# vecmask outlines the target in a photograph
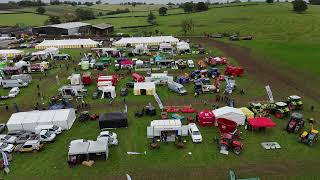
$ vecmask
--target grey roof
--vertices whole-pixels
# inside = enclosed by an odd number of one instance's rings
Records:
[[[113,27],[113,25],[109,24],[102,23],[100,24],[92,25],[92,27],[100,29],[105,29]]]
[[[90,25],[91,24],[80,22],[68,22],[70,23],[66,23],[58,24],[48,25],[48,27],[53,27],[67,29],[76,28]]]

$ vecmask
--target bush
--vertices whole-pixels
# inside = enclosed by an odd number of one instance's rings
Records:
[[[60,24],[61,22],[60,17],[58,16],[49,16],[49,19],[45,21],[45,25],[54,24]]]
[[[273,1],[275,0],[266,0],[266,2],[270,4],[275,2]]]
[[[77,17],[80,19],[78,20],[86,20],[95,19],[95,16],[93,11],[89,9],[77,8],[75,12]]]
[[[307,3],[305,1],[301,0],[295,0],[293,1],[292,2],[293,6],[293,10],[298,13],[301,13],[307,10],[308,8]]]
[[[207,11],[208,9],[207,3],[206,5],[204,2],[197,2],[199,3],[195,4],[195,11],[199,12],[203,11]]]
[[[36,10],[37,13],[39,14],[43,14],[47,11],[46,10],[44,7],[38,7]]]
[[[309,3],[313,5],[320,5],[320,0],[309,0]]]
[[[165,7],[161,7],[160,9],[159,7],[159,14],[163,16],[167,14],[167,10],[169,10]]]

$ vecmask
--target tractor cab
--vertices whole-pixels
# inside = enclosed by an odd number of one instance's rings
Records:
[[[287,132],[291,132],[298,133],[304,126],[304,124],[303,115],[299,113],[295,112],[293,114],[292,112],[290,119],[287,124],[286,129]]]
[[[287,100],[288,106],[290,110],[301,109],[303,105],[303,103],[300,96],[294,95],[292,95],[288,97]]]
[[[319,131],[312,128],[309,132],[305,131],[301,134],[299,138],[299,142],[306,144],[310,146],[312,146],[318,139],[318,137]]]
[[[275,104],[275,116],[278,118],[282,118],[289,115],[289,109],[287,103],[283,102],[278,102],[276,103]]]

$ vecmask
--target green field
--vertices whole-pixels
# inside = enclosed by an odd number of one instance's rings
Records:
[[[45,20],[47,20],[47,16],[43,15],[38,15],[30,13],[19,13],[17,14],[0,14],[0,26],[14,26],[18,24],[22,24],[26,26],[39,26],[44,24]]]
[[[205,141],[200,144],[193,144],[190,137],[186,138],[186,148],[178,151],[173,144],[162,144],[159,150],[148,150],[150,140],[146,138],[146,128],[152,119],[160,119],[159,108],[157,116],[151,117],[135,118],[134,112],[141,109],[150,102],[157,107],[153,97],[134,96],[131,89],[126,99],[129,112],[129,128],[113,130],[118,134],[119,146],[111,148],[109,161],[98,160],[91,168],[80,165],[74,168],[69,168],[66,162],[69,142],[74,139],[82,138],[95,139],[99,132],[98,123],[91,121],[83,123],[76,122],[72,129],[59,136],[56,142],[47,145],[42,152],[26,154],[14,154],[14,160],[10,167],[11,171],[9,175],[0,174],[7,179],[124,179],[126,173],[132,175],[133,179],[165,179],[169,180],[184,179],[216,179],[227,180],[227,169],[232,168],[242,177],[250,177],[259,176],[263,180],[295,179],[304,180],[319,179],[319,143],[312,147],[297,143],[297,134],[287,134],[283,129],[286,120],[273,118],[277,125],[275,129],[268,129],[264,132],[249,132],[241,128],[241,135],[245,148],[240,157],[233,154],[225,156],[219,154],[217,146],[212,140],[219,134],[217,128],[199,128]],[[181,21],[187,18],[192,18],[195,23],[194,31],[186,36],[201,36],[205,33],[231,33],[238,32],[242,35],[253,35],[255,40],[249,41],[232,42],[236,47],[241,46],[248,48],[250,53],[260,61],[267,59],[269,64],[273,64],[276,71],[280,71],[296,83],[283,89],[277,89],[282,84],[271,85],[276,100],[283,100],[287,95],[296,94],[301,95],[305,104],[303,112],[305,118],[314,117],[317,121],[315,127],[319,129],[320,108],[318,99],[300,89],[315,90],[320,89],[320,64],[319,59],[320,41],[320,6],[309,6],[308,12],[301,14],[296,14],[291,10],[292,6],[288,3],[276,3],[272,5],[262,4],[243,7],[210,8],[207,12],[167,16],[157,16],[157,26],[145,28],[121,29],[126,26],[149,25],[145,17],[135,18],[131,17],[113,18],[109,16],[101,17],[86,22],[94,24],[105,22],[113,24],[118,32],[128,33],[132,35],[141,35],[143,31],[153,31],[158,30],[165,35],[183,36],[180,27]],[[56,83],[55,76],[59,75],[61,83],[66,85],[68,76],[74,72],[74,68],[81,57],[79,53],[89,52],[88,49],[61,50],[72,55],[75,63],[69,62],[70,68],[66,70],[66,62],[59,62],[55,63],[56,68],[50,70],[46,78],[41,74],[34,74],[32,83],[28,88],[23,88],[17,98],[4,101],[10,108],[7,112],[4,105],[0,106],[0,122],[6,122],[13,111],[12,104],[16,101],[21,110],[31,110],[37,101],[47,107],[50,97],[56,94],[59,87]],[[214,101],[215,94],[204,95],[194,98],[193,93],[193,84],[188,84],[185,89],[190,93],[186,96],[178,96],[164,87],[157,87],[157,92],[161,99],[166,105],[191,104],[198,110],[207,108],[211,109],[213,104],[224,105]],[[267,100],[267,96],[261,78],[250,72],[246,72],[245,76],[236,79],[239,89],[246,88],[246,95],[240,95],[238,90],[232,96],[236,101],[238,107],[246,106],[248,102]],[[90,113],[96,113],[122,111],[124,107],[123,98],[119,96],[120,89],[131,77],[122,78],[117,86],[117,97],[111,105],[107,100],[92,100],[91,96],[96,87],[95,83],[88,87],[88,96],[84,99],[91,106]],[[259,146],[262,141],[276,141],[282,146],[282,150],[266,151]],[[208,55],[225,55],[225,53],[210,45],[205,45]],[[47,17],[42,15],[43,20],[36,20],[32,18],[39,15],[30,14],[28,25],[41,24]],[[176,59],[181,58],[198,60],[204,57],[193,54],[173,57]],[[147,155],[135,156],[126,155],[126,151],[147,151]],[[107,11],[115,9],[119,6],[102,5],[93,7]],[[122,14],[112,16],[121,16],[144,15],[149,12],[134,12]],[[169,74],[180,75],[192,71],[188,69],[183,71],[169,70]],[[36,84],[40,84],[40,90],[45,96],[43,100],[37,97]],[[193,39],[192,44],[206,43],[199,39]],[[6,95],[9,90],[0,89],[0,95]],[[231,64],[239,64],[239,59],[231,59]],[[316,112],[310,112],[310,105],[315,105]],[[15,19],[7,19],[8,23],[16,24]],[[157,8],[153,7],[143,8],[156,12]],[[175,9],[168,12],[180,13],[182,10]],[[114,74],[112,68],[103,74]],[[225,37],[217,41],[229,42]],[[275,79],[276,74],[270,74],[270,79]],[[4,22],[0,13],[0,25]],[[219,70],[223,71],[224,67],[219,65]],[[94,76],[100,72],[92,71]],[[146,60],[150,57],[139,57]],[[294,87],[300,84],[304,87]],[[305,126],[306,131],[310,125]],[[187,152],[192,152],[191,157]]]

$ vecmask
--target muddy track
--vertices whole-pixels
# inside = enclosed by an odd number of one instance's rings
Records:
[[[288,96],[288,93],[297,93],[311,98],[317,101],[320,101],[320,92],[317,88],[314,83],[320,82],[320,78],[312,76],[308,74],[298,71],[298,69],[290,69],[286,67],[275,64],[273,64],[274,60],[271,60],[266,57],[253,55],[251,49],[247,48],[237,45],[214,40],[205,38],[195,38],[194,41],[199,42],[207,47],[212,46],[224,52],[226,56],[235,59],[239,64],[245,68],[245,71],[254,76],[256,79],[264,84],[272,86],[272,89],[275,94],[283,97]]]

